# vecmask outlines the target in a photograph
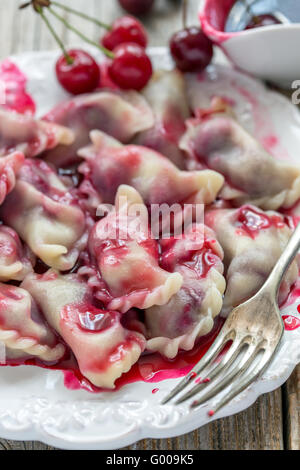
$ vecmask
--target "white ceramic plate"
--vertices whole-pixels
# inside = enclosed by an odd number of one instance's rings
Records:
[[[166,380],[157,384],[140,382],[127,385],[117,392],[100,394],[91,394],[83,390],[72,391],[64,387],[62,372],[45,370],[36,367],[22,366],[16,368],[3,366],[0,370],[0,434],[2,438],[21,440],[38,440],[54,446],[66,449],[115,449],[129,445],[143,438],[163,438],[176,436],[189,432],[206,424],[213,419],[206,414],[213,404],[211,403],[191,411],[187,404],[175,407],[171,404],[166,406],[159,405],[162,397],[176,385],[177,379]],[[204,94],[201,99],[203,104],[208,103],[209,96],[218,93],[233,98],[237,103],[236,111],[244,125],[253,131],[262,142],[271,144],[274,154],[299,159],[300,139],[300,115],[295,107],[282,96],[266,90],[262,84],[240,73],[223,66],[214,66],[209,69],[206,82],[202,82]],[[272,391],[284,383],[300,360],[300,328],[290,331],[286,331],[280,348],[273,362],[262,378],[241,394],[212,418],[216,419],[237,413],[250,406],[261,394]],[[54,72],[54,62],[57,56],[55,52],[26,53],[13,59],[29,78],[29,90],[37,102],[39,115],[47,111],[56,103],[62,100],[65,95],[56,82]],[[155,63],[166,68],[170,67],[170,62],[165,49],[153,49],[151,53]],[[283,314],[300,319],[295,303],[284,310]],[[154,387],[160,388],[156,394],[151,393]],[[274,135],[278,136],[278,141],[274,141]]]

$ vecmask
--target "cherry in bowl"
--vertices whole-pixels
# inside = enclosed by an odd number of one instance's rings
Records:
[[[268,14],[264,14],[266,15],[253,16],[251,20],[245,29],[247,30],[249,29],[253,29],[255,28],[268,26],[281,24],[281,22],[276,18],[272,15]]]

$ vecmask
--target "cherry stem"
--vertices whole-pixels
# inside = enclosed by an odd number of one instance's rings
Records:
[[[31,5],[31,1],[30,1],[28,2],[27,2],[23,4],[22,3],[19,7],[19,11],[20,10],[24,9],[30,6]]]
[[[183,22],[183,28],[186,29],[187,27],[188,8],[188,6],[189,0],[183,0],[183,14],[182,18]]]
[[[104,28],[107,30],[111,30],[112,29],[111,26],[108,25],[86,14],[67,6],[59,3],[55,1],[51,1],[51,5],[53,5],[64,10],[68,12],[76,15],[94,23],[99,26],[99,27]]]
[[[70,65],[73,63],[73,59],[70,57],[65,48],[63,43],[59,37],[56,33],[54,29],[45,15],[43,11],[42,7],[37,7],[37,12],[41,17],[45,23],[47,27],[55,39],[62,51],[65,57],[68,64]]]
[[[69,23],[61,16],[57,13],[50,7],[48,9],[50,13],[54,16],[66,26],[66,28],[72,31],[77,35],[83,40],[88,43],[94,46],[100,50],[108,57],[112,59],[114,59],[115,55],[109,50],[97,43],[91,40],[83,34],[76,28],[74,27]]]

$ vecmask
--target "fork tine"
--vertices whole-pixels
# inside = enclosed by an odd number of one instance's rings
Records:
[[[241,350],[247,343],[239,340],[236,340],[231,346],[229,350],[225,356],[222,360],[211,372],[207,374],[209,381],[200,383],[196,385],[190,390],[176,401],[175,404],[179,404],[185,401],[200,391],[207,386],[212,384],[212,381],[216,379],[219,374],[223,371],[227,370],[237,357],[240,354]]]
[[[162,405],[167,403],[181,391],[189,384],[191,379],[196,377],[210,362],[214,360],[225,345],[230,339],[230,332],[226,331],[223,335],[221,330],[221,334],[217,338],[209,349],[203,357],[198,363],[169,394],[165,397],[161,403]]]
[[[260,376],[266,369],[274,356],[275,352],[268,354],[266,351],[261,360],[257,366],[252,372],[251,374],[246,376],[240,381],[239,386],[235,387],[224,396],[214,407],[209,413],[211,417],[219,410],[240,393],[244,390]],[[261,363],[263,359],[265,355],[265,360]]]
[[[250,345],[245,354],[242,361],[236,369],[234,369],[228,374],[212,389],[208,391],[199,399],[194,401],[191,405],[192,407],[196,407],[213,397],[226,388],[232,381],[235,378],[247,371],[247,370],[252,363],[258,353],[262,348],[263,341],[259,343],[254,343]]]

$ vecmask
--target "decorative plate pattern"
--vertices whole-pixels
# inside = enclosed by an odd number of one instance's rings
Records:
[[[143,438],[163,438],[175,436],[191,431],[208,423],[209,421],[237,413],[250,406],[261,394],[272,391],[286,381],[296,365],[300,362],[300,328],[286,329],[281,346],[273,362],[262,378],[256,382],[212,418],[208,417],[207,411],[211,408],[211,403],[191,411],[186,403],[177,407],[171,405],[160,406],[161,398],[176,384],[177,379],[166,380],[157,384],[141,382],[130,384],[115,392],[99,394],[91,394],[83,390],[72,391],[64,387],[62,372],[26,366],[16,367],[4,367],[0,369],[0,434],[3,438],[23,440],[38,440],[54,446],[66,449],[114,449],[123,447]],[[272,152],[276,155],[297,158],[300,141],[299,131],[300,115],[295,107],[285,98],[273,92],[267,91],[261,83],[251,78],[222,65],[210,66],[206,82],[202,82],[205,97],[203,103],[221,87],[223,94],[237,101],[236,111],[244,125],[253,132],[264,145],[272,144]],[[52,106],[66,96],[56,83],[53,64],[57,56],[57,52],[24,53],[23,55],[12,58],[29,78],[29,89],[38,104],[38,112],[41,116]],[[156,48],[151,51],[154,62],[165,68],[170,67],[170,61],[165,49]],[[283,315],[292,316],[300,321],[296,302],[282,310]],[[270,137],[274,135],[278,138],[275,143]],[[157,393],[152,393],[154,386],[159,389]],[[285,324],[289,325],[288,317]]]

